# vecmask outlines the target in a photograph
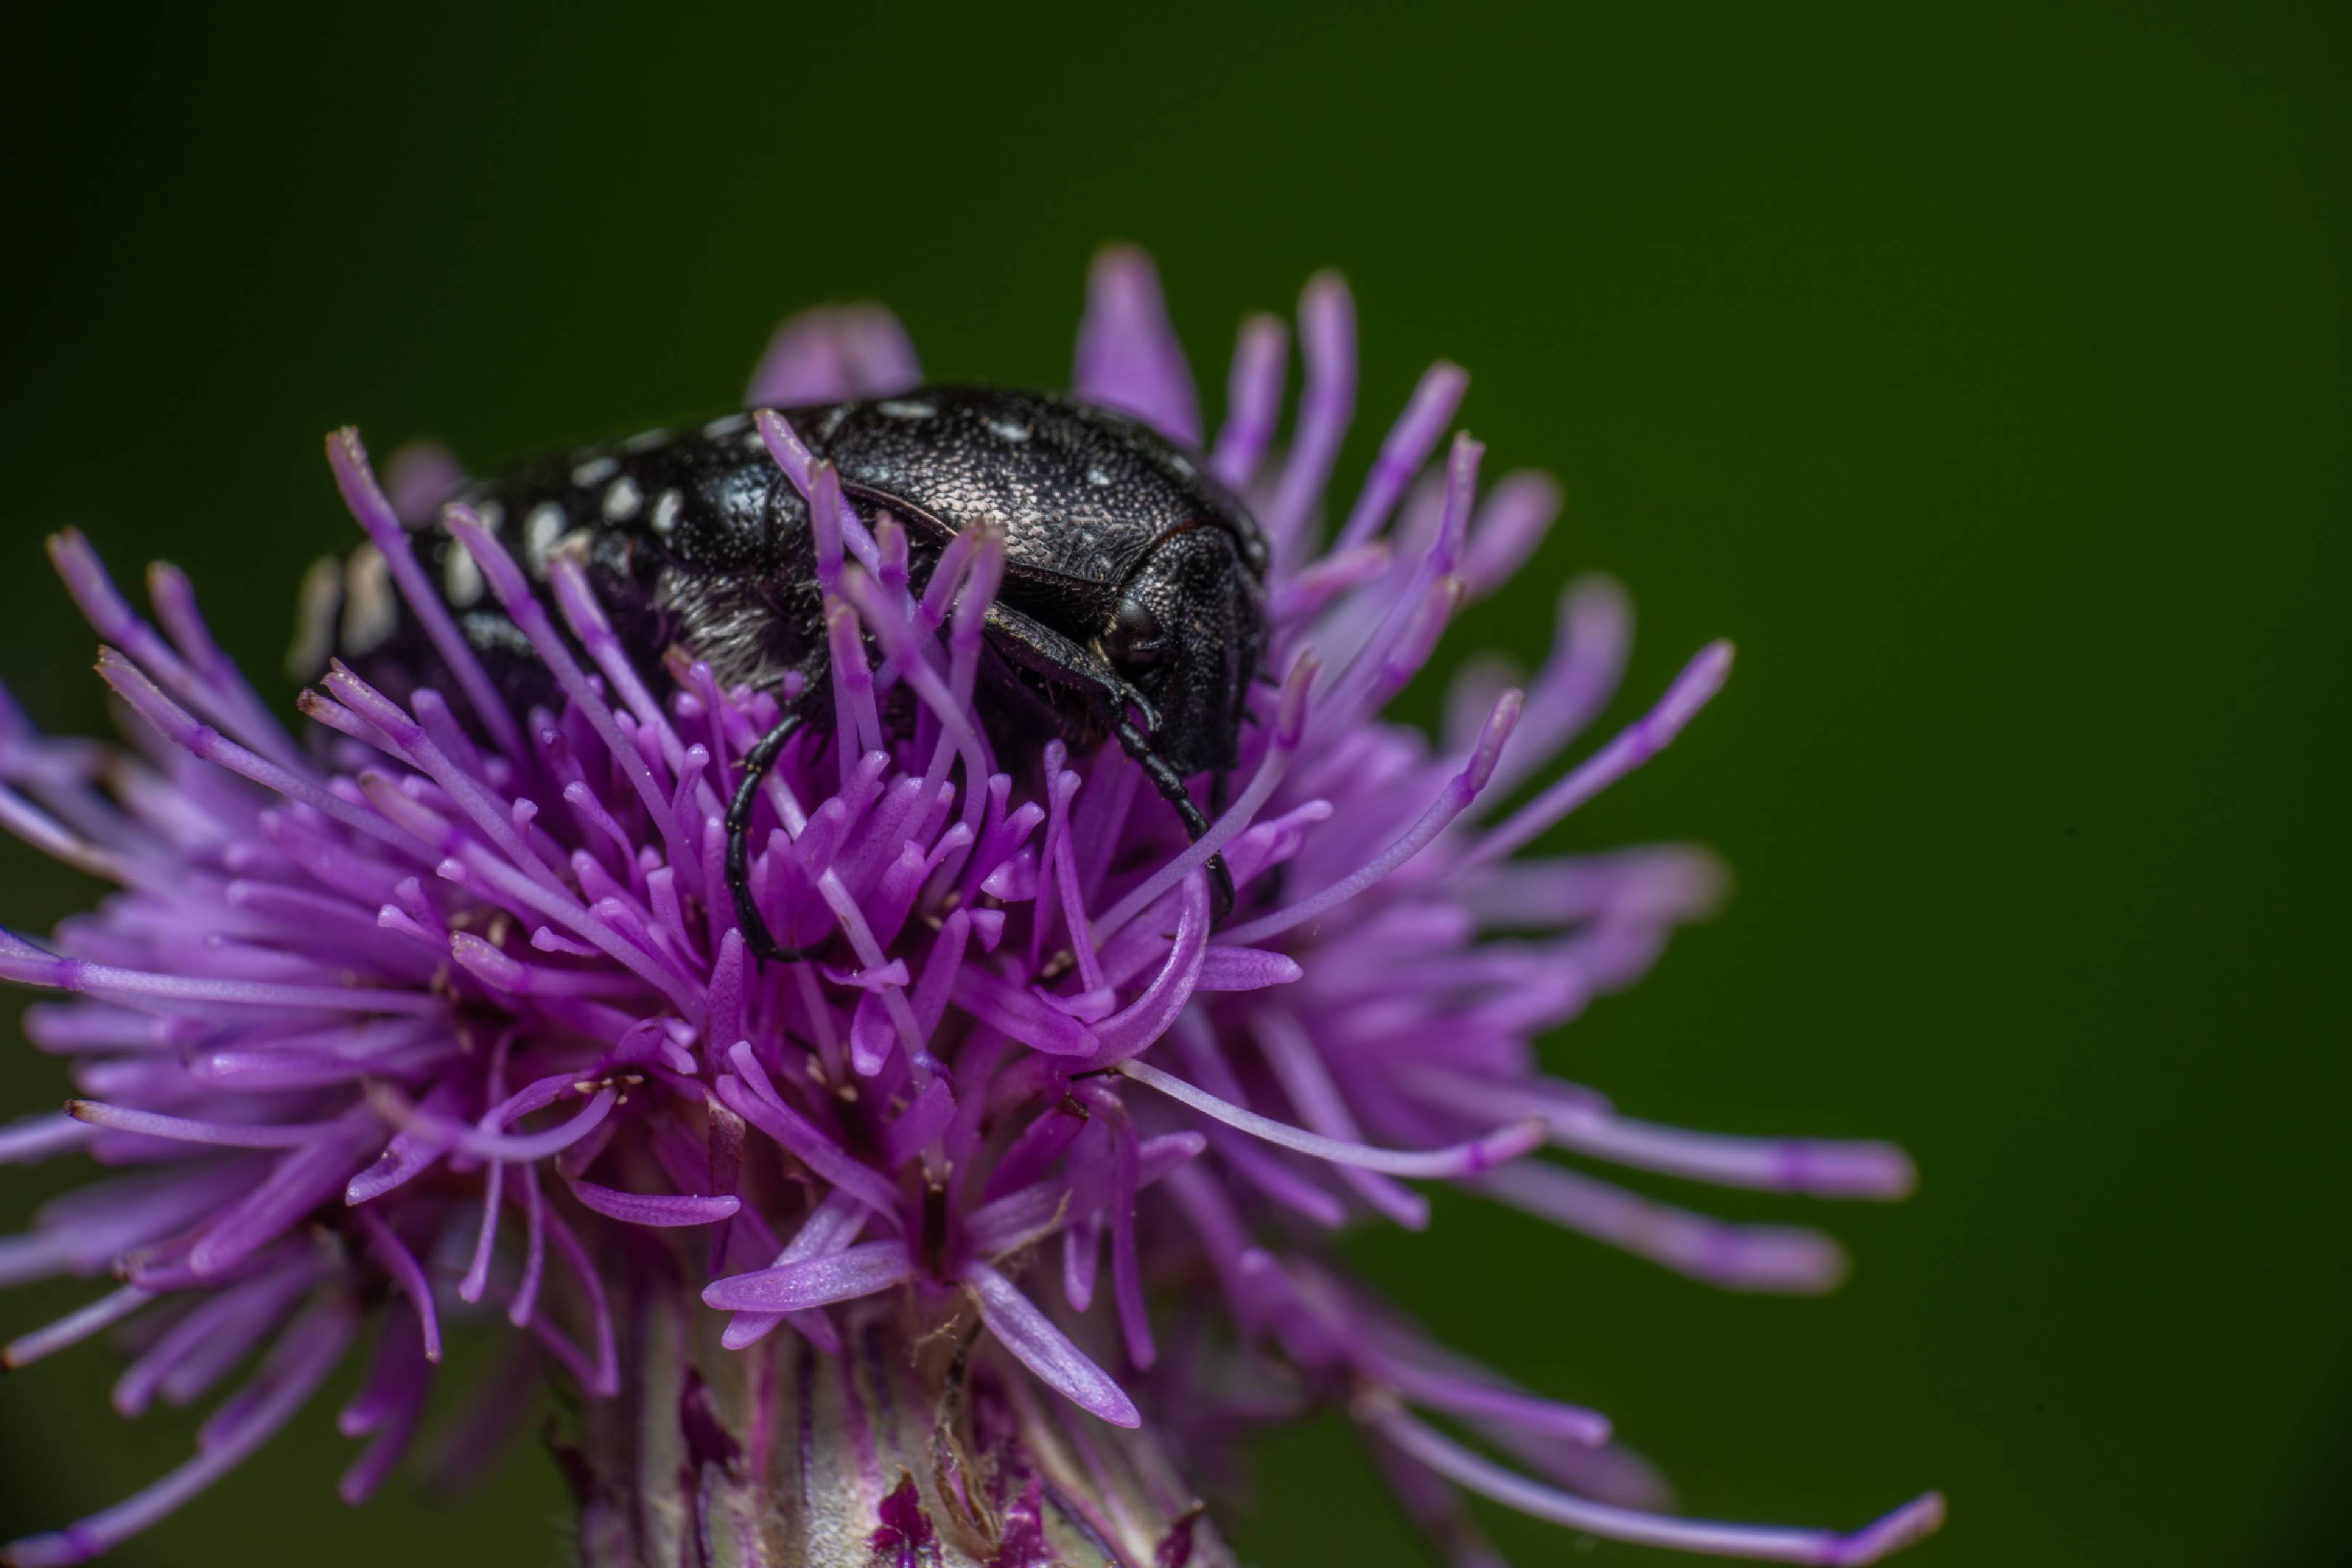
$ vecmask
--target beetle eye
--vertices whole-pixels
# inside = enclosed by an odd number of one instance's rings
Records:
[[[1162,654],[1160,624],[1148,607],[1135,597],[1123,597],[1113,623],[1103,637],[1104,649],[1115,663],[1129,667],[1156,663]]]

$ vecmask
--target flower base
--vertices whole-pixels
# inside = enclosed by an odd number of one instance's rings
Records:
[[[583,1402],[550,1438],[579,1500],[577,1562],[584,1568],[1225,1568],[1235,1561],[1158,1445],[1143,1434],[1118,1430],[1059,1404],[1006,1371],[961,1297],[903,1290],[835,1315],[843,1350],[830,1354],[786,1329],[740,1352],[720,1346],[720,1319],[696,1307],[682,1268],[642,1267],[619,1311],[624,1388],[618,1399]]]

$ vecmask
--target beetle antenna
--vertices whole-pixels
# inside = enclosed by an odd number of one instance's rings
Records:
[[[792,949],[779,945],[752,898],[750,876],[750,829],[761,784],[785,746],[805,723],[803,712],[790,712],[755,743],[743,759],[741,776],[726,816],[726,878],[738,921],[750,949],[757,960],[790,963],[809,960],[822,951],[824,943]]]
[[[1152,747],[1150,739],[1121,713],[1114,717],[1113,731],[1126,753],[1142,768],[1159,794],[1180,815],[1190,838],[1196,842],[1208,833],[1211,825],[1172,767]],[[1230,872],[1221,853],[1212,857],[1207,863],[1213,896],[1213,928],[1226,920],[1234,903],[1234,889]]]

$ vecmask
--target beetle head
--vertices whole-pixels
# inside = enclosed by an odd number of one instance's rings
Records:
[[[1150,701],[1158,714],[1153,747],[1181,775],[1232,767],[1247,690],[1264,658],[1266,637],[1263,591],[1234,535],[1222,527],[1205,523],[1180,526],[1156,541],[1124,584],[1112,621],[1099,637],[1099,647],[1112,667]]]

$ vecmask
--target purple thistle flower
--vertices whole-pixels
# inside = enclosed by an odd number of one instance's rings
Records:
[[[511,714],[454,628],[404,536],[453,486],[446,458],[411,454],[381,488],[353,432],[329,438],[334,477],[457,688],[393,699],[338,665],[299,704],[319,735],[284,729],[212,642],[184,578],[158,566],[142,621],[77,534],[52,542],[58,570],[104,642],[98,672],[135,717],[132,752],[37,736],[11,705],[0,713],[0,823],[118,890],[45,946],[0,932],[0,976],[61,994],[26,1015],[32,1042],[70,1060],[80,1100],[0,1132],[0,1159],[80,1152],[115,1173],[48,1205],[30,1234],[0,1240],[0,1280],[112,1273],[113,1289],[0,1352],[16,1368],[123,1323],[136,1352],[114,1394],[124,1415],[203,1398],[252,1358],[182,1467],[114,1509],[5,1551],[16,1568],[84,1562],[155,1521],[278,1432],[362,1339],[371,1360],[339,1429],[367,1441],[341,1489],[355,1502],[381,1485],[418,1431],[446,1325],[500,1318],[585,1401],[563,1457],[581,1501],[583,1563],[673,1562],[691,1537],[713,1562],[887,1563],[1230,1563],[1184,1479],[1251,1426],[1328,1399],[1350,1411],[1402,1502],[1461,1563],[1494,1561],[1461,1515],[1464,1491],[1598,1535],[1753,1559],[1863,1563],[1936,1528],[1933,1493],[1852,1534],[1680,1520],[1601,1415],[1528,1394],[1443,1350],[1337,1268],[1323,1238],[1366,1217],[1425,1226],[1424,1182],[1454,1182],[1718,1286],[1819,1291],[1843,1272],[1836,1245],[1811,1231],[1726,1225],[1535,1157],[1538,1146],[1733,1186],[1880,1199],[1908,1191],[1909,1162],[1886,1144],[1741,1140],[1659,1128],[1538,1071],[1532,1040],[1645,970],[1674,927],[1715,900],[1714,863],[1683,847],[1527,859],[1542,832],[1665,746],[1724,681],[1730,647],[1706,647],[1634,724],[1562,767],[1619,679],[1630,616],[1612,584],[1570,584],[1554,655],[1521,692],[1475,667],[1457,682],[1439,742],[1381,718],[1454,616],[1525,562],[1559,504],[1549,479],[1515,473],[1481,492],[1479,446],[1447,431],[1466,383],[1450,364],[1428,372],[1326,547],[1314,542],[1355,394],[1353,305],[1337,277],[1312,280],[1299,312],[1305,380],[1287,447],[1275,453],[1286,333],[1265,316],[1243,325],[1223,424],[1210,439],[1147,259],[1116,249],[1097,262],[1077,353],[1077,390],[1192,444],[1256,510],[1273,546],[1271,682],[1255,690],[1231,804],[1189,845],[1120,751],[998,757],[971,708],[984,615],[1005,567],[1003,538],[969,531],[916,583],[897,526],[866,527],[782,416],[751,426],[813,508],[833,659],[837,737],[804,731],[767,776],[754,835],[753,894],[785,942],[838,933],[849,966],[751,963],[722,878],[724,808],[742,758],[793,694],[720,689],[708,667],[673,662],[671,689],[647,689],[577,566],[558,557],[538,589],[488,522],[453,508],[465,558],[552,675],[562,710]],[[750,387],[753,405],[892,394],[919,381],[912,348],[887,313],[857,308],[804,314],[781,330]],[[1213,931],[1206,862],[1223,852],[1240,901]]]

